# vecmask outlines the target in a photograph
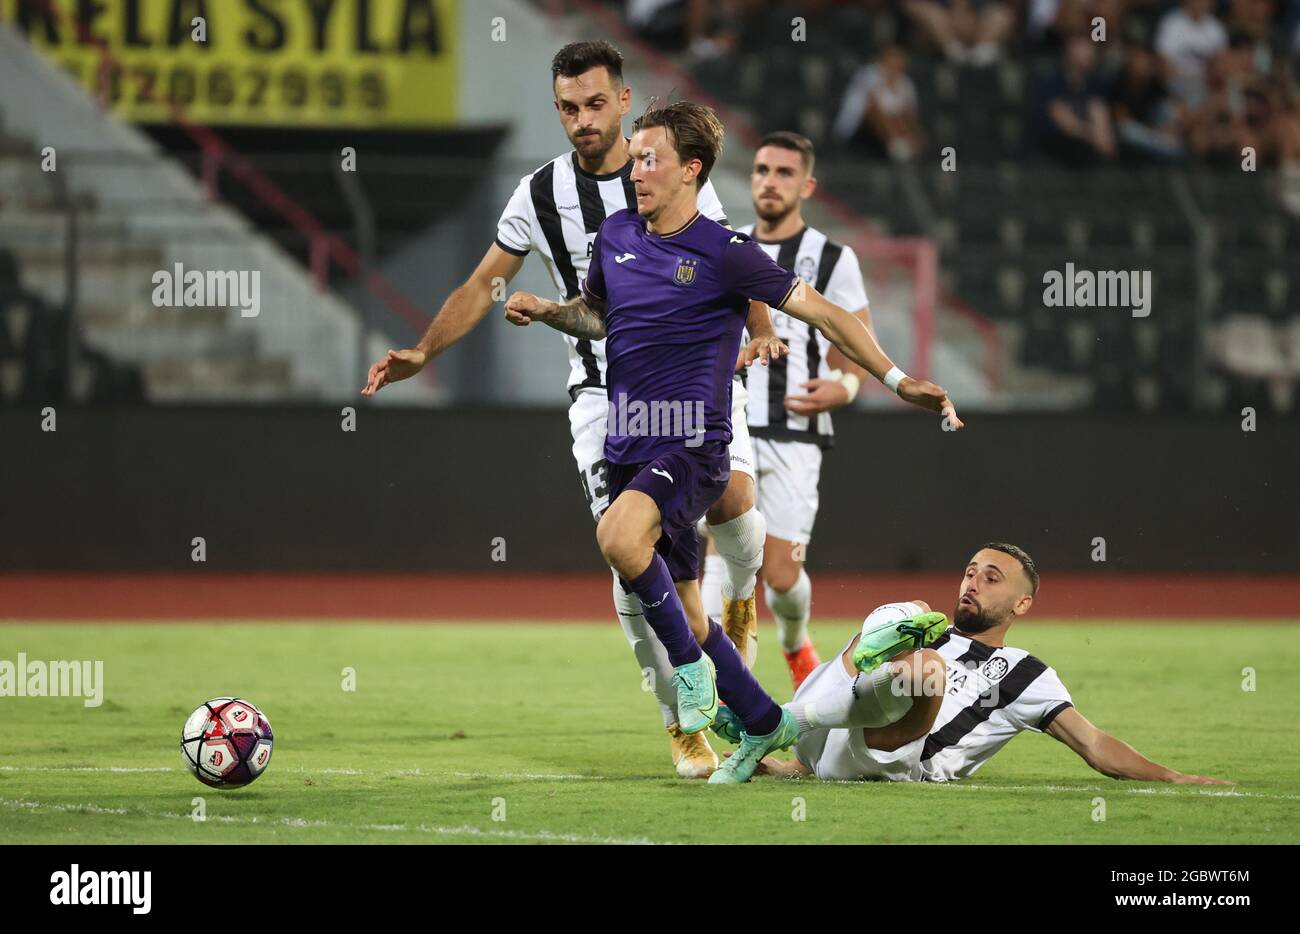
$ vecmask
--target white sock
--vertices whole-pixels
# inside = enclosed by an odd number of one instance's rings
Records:
[[[677,723],[677,695],[672,680],[674,669],[668,658],[666,650],[642,614],[641,605],[634,594],[624,592],[615,572],[613,583],[613,596],[620,623],[640,668],[643,688],[648,684],[655,695],[661,710],[665,727]]]
[[[829,690],[820,690],[815,702],[785,704],[798,722],[801,734],[820,729],[878,727],[898,722],[913,705],[912,695],[896,693],[892,684],[895,672],[891,665],[886,664],[871,673],[851,679],[845,674],[842,681]]]
[[[800,648],[807,638],[807,626],[810,614],[811,596],[811,581],[802,566],[795,584],[787,591],[783,593],[778,592],[765,583],[765,595],[767,603],[774,616],[778,632],[778,637],[785,652],[792,652]]]
[[[764,543],[766,536],[766,521],[757,508],[753,507],[744,514],[726,522],[709,527],[717,551],[725,561],[728,581],[724,586],[724,594],[731,599],[746,599],[754,593],[758,572],[762,565]]]
[[[704,611],[707,616],[716,619],[721,619],[722,613],[722,590],[726,573],[726,563],[720,554],[706,554],[704,562],[704,571],[701,583],[701,593]]]

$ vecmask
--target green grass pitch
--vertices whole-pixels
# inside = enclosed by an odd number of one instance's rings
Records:
[[[971,779],[949,785],[852,783],[764,779],[733,789],[675,779],[658,714],[616,625],[301,623],[0,624],[0,659],[103,659],[105,702],[88,710],[79,698],[0,698],[0,838],[8,842],[772,842],[1300,843],[1300,632],[1292,625],[1225,621],[1212,624],[1020,624],[1011,639],[1057,668],[1081,711],[1095,723],[1174,769],[1236,779],[1235,790],[1115,782],[1104,778],[1047,735],[1021,735]],[[248,789],[206,789],[184,770],[177,745],[185,714],[206,698],[237,694],[263,707],[276,732],[275,755],[267,773]],[[781,702],[790,698],[789,680],[766,623],[758,674]],[[819,621],[812,632],[825,656],[854,631],[852,621]],[[356,669],[356,691],[343,691],[343,669]],[[207,821],[193,821],[194,798],[205,800]],[[1255,670],[1256,691],[1244,691],[1242,670]]]

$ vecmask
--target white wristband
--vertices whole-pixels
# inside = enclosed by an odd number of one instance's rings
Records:
[[[887,388],[896,393],[903,379],[907,378],[906,374],[898,367],[894,366],[885,376],[882,381]]]
[[[838,369],[830,370],[829,377],[838,382],[845,388],[848,396],[847,403],[852,403],[856,397],[860,389],[860,379],[854,374],[850,373],[846,373]]]
[[[853,402],[855,398],[858,398],[858,390],[862,388],[862,380],[859,380],[857,373],[848,373],[840,372],[839,369],[832,369],[831,374],[841,386],[844,386],[844,392],[849,393],[849,402]]]

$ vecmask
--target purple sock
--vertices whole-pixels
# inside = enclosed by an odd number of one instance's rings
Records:
[[[675,667],[696,661],[701,657],[700,647],[690,628],[682,603],[663,557],[656,552],[648,568],[633,581],[624,581],[625,588],[637,596],[646,620],[666,649],[670,663]]]
[[[716,666],[718,691],[721,698],[743,722],[746,732],[753,736],[767,735],[777,729],[781,720],[781,708],[764,690],[746,666],[734,645],[717,622],[710,619],[708,636],[703,645],[703,651],[710,656]]]

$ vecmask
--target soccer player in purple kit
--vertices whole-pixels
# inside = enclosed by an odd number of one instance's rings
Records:
[[[641,115],[630,143],[637,208],[609,214],[595,238],[588,276],[577,299],[561,304],[519,291],[504,306],[507,319],[520,326],[537,320],[572,336],[606,340],[610,413],[606,442],[611,504],[597,525],[598,546],[629,592],[635,594],[674,667],[680,729],[691,734],[715,722],[720,697],[744,725],[741,746],[709,777],[712,784],[747,782],[765,754],[789,747],[798,737],[798,723],[762,689],[719,624],[704,614],[699,587],[699,544],[694,524],[727,486],[732,377],[750,299],[762,301],[818,328],[838,349],[908,401],[942,414],[954,430],[962,424],[942,387],[906,376],[890,361],[858,318],[828,301],[775,262],[752,240],[700,215],[695,198],[722,150],[723,128],[710,108],[682,100]]]

